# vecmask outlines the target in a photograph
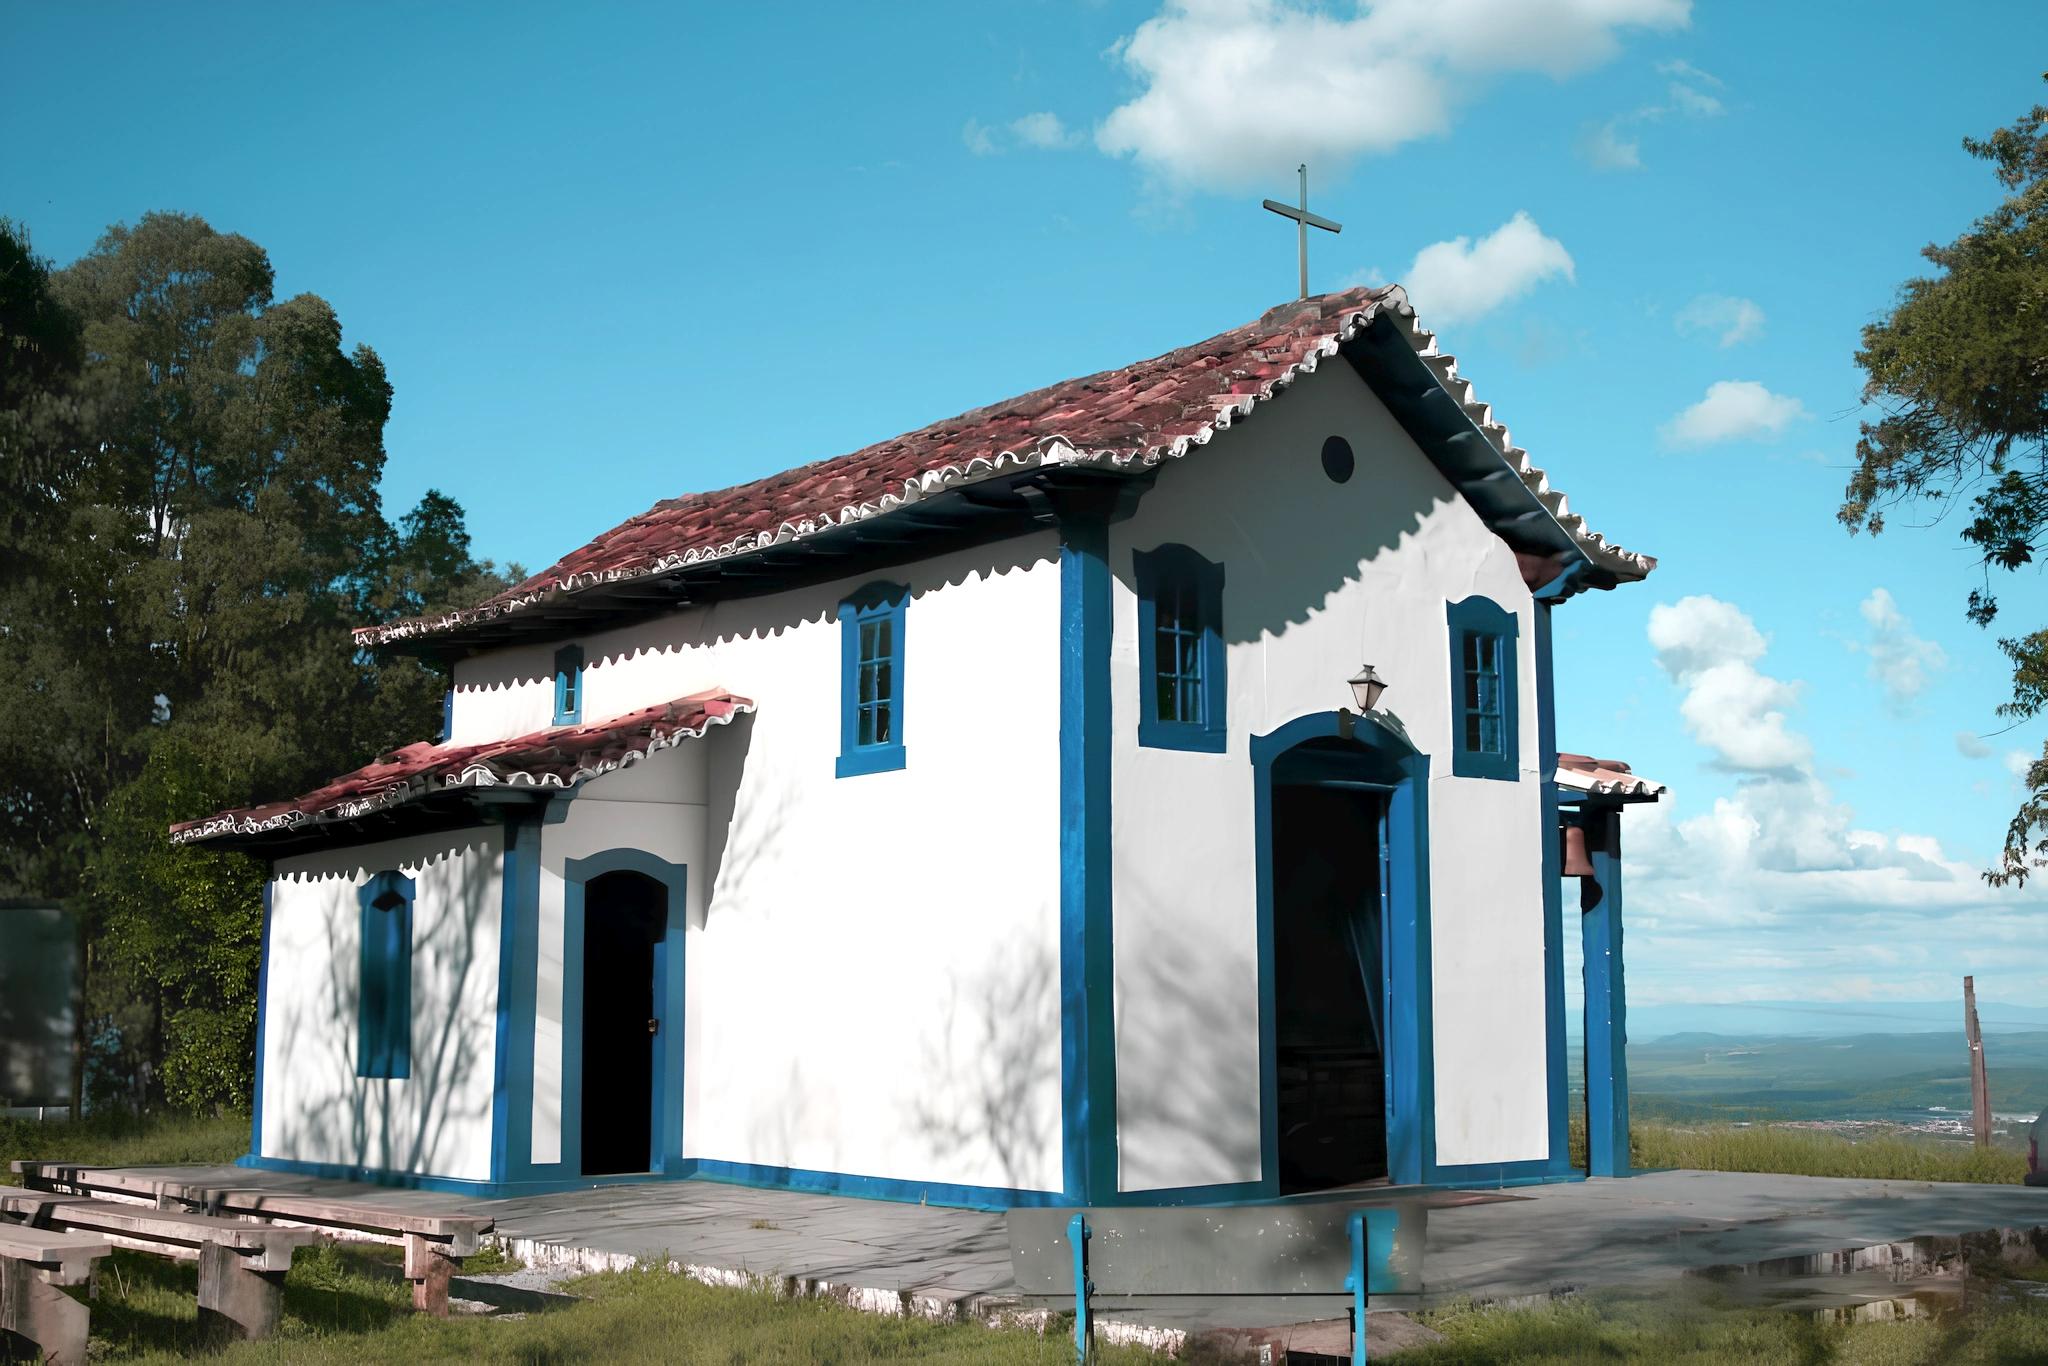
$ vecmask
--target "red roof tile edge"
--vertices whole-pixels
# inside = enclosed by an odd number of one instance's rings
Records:
[[[169,827],[171,843],[183,845],[228,836],[247,836],[294,830],[309,824],[357,819],[444,791],[499,786],[570,788],[588,779],[622,769],[755,709],[752,700],[717,691],[707,691],[594,724],[554,727],[509,739],[455,747],[416,742],[294,800],[226,811]]]
[[[1250,324],[1146,361],[1036,390],[853,452],[726,490],[666,500],[593,541],[540,574],[473,608],[356,628],[359,645],[379,645],[479,624],[585,588],[759,551],[895,510],[934,495],[1012,471],[1052,465],[1126,469],[1183,457],[1310,372],[1381,315],[1391,319],[1447,391],[1589,559],[1621,580],[1639,580],[1655,569],[1656,558],[1622,549],[1588,527],[1482,402],[1420,322],[1400,285],[1356,289],[1282,306]],[[989,430],[987,443],[968,458],[929,463],[913,460],[910,472],[870,470],[895,448],[911,455],[920,444],[951,450],[978,424],[992,430],[1001,419],[1040,415],[1063,400],[1070,426],[1006,446]],[[1187,359],[1168,376],[1216,375],[1208,392],[1159,395],[1184,400],[1177,415],[1132,430],[1126,409],[1135,396],[1108,381],[1183,356]],[[684,511],[705,513],[707,522],[692,542],[603,562],[603,544],[645,521]],[[828,496],[821,484],[855,497],[817,514],[781,520],[770,530],[739,530],[754,497],[767,493]],[[1090,424],[1117,434],[1114,440],[1090,439]],[[1146,395],[1166,389],[1165,376]],[[1228,351],[1235,366],[1216,359]]]
[[[1598,759],[1583,755],[1561,752],[1558,756],[1557,781],[1561,784],[1597,796],[1620,796],[1654,800],[1670,791],[1667,786],[1635,775],[1628,764],[1619,760]]]

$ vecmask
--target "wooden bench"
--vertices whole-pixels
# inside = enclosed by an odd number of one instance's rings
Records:
[[[296,1249],[323,1237],[315,1230],[267,1225],[246,1220],[98,1200],[88,1195],[62,1195],[43,1192],[0,1192],[0,1215],[39,1229],[98,1236],[111,1245],[198,1263],[198,1301],[201,1323],[218,1323],[247,1338],[265,1338],[275,1330],[282,1313],[282,1285]]]
[[[90,1315],[87,1306],[63,1293],[59,1287],[91,1283],[94,1261],[113,1250],[106,1240],[93,1236],[0,1224],[0,1336],[11,1334],[40,1349],[48,1366],[86,1366]]]
[[[136,1170],[16,1160],[10,1166],[32,1190],[150,1203],[163,1210],[180,1209],[315,1230],[345,1239],[394,1243],[404,1248],[404,1277],[412,1283],[415,1309],[446,1317],[449,1281],[462,1259],[475,1253],[494,1222],[486,1217],[427,1212],[331,1196],[301,1194],[262,1186],[210,1185]]]

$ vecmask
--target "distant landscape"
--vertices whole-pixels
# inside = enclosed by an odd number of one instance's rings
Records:
[[[1731,1005],[1647,1006],[1629,1011],[1629,1071],[1631,1110],[1637,1119],[1675,1123],[1775,1123],[1831,1130],[1849,1135],[1906,1132],[1938,1139],[1961,1140],[1969,1138],[1969,1077],[1960,1003],[1853,1004],[1775,1002]],[[2026,1126],[2048,1103],[2048,1008],[1983,1002],[1979,1005],[1997,1134],[2004,1143],[2022,1143]],[[1573,1046],[1574,1087],[1582,1051]]]

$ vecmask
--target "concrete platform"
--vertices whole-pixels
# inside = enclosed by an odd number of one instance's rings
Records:
[[[1877,1272],[1900,1280],[1934,1274],[1959,1261],[1966,1240],[2022,1261],[2048,1255],[2048,1188],[1668,1171],[1627,1178],[1517,1188],[1519,1199],[1432,1212],[1424,1274],[1428,1300],[1510,1301],[1580,1289],[1631,1286],[1699,1273],[1757,1276]],[[756,1189],[701,1181],[618,1186],[503,1200],[483,1200],[226,1167],[124,1168],[185,1184],[284,1190],[490,1216],[506,1249],[536,1265],[596,1271],[660,1259],[713,1283],[781,1282],[874,1310],[940,1318],[993,1316],[1021,1306],[1011,1272],[1004,1216],[982,1212]],[[1295,1299],[1193,1304],[1148,1302],[1102,1306],[1110,1317],[1171,1330],[1297,1322],[1343,1312],[1336,1304]]]

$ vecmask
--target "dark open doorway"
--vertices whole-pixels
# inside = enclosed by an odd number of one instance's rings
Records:
[[[1280,1191],[1284,1193],[1334,1188],[1386,1178],[1388,1173],[1382,951],[1385,791],[1342,781],[1287,782],[1282,778],[1272,793],[1272,848]]]
[[[581,1155],[583,1175],[645,1172],[651,1169],[653,1101],[659,1080],[654,1076],[655,946],[664,938],[668,891],[659,881],[637,872],[611,872],[591,879],[585,887],[582,1001]]]

